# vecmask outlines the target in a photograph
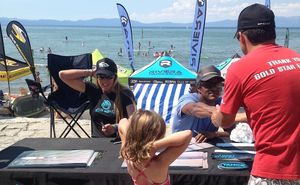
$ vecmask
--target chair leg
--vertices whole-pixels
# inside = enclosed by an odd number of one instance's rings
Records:
[[[54,137],[55,138],[56,138],[55,121],[55,117],[54,112],[56,112],[63,120],[67,125],[67,126],[63,131],[59,137],[60,138],[66,138],[69,133],[72,130],[80,139],[81,137],[78,132],[74,129],[74,126],[77,124],[87,137],[90,138],[89,134],[88,134],[78,122],[79,118],[81,117],[84,112],[83,111],[79,113],[75,114],[75,116],[70,115],[72,114],[67,114],[71,117],[71,121],[69,122],[55,106],[51,106],[50,109],[50,119],[51,117],[50,124],[50,138]],[[87,104],[85,108],[82,110],[86,110],[89,105]]]
[[[50,108],[50,138],[56,138],[55,125],[54,111],[53,108]]]
[[[75,129],[71,127],[70,123],[66,120],[67,119],[63,117],[61,113],[56,107],[52,106],[51,107],[52,112],[51,117],[50,124],[51,126],[50,130],[50,134],[52,138],[52,131],[53,130],[54,136],[56,139],[55,123],[54,119],[55,120],[54,112],[58,113],[59,115],[60,116],[61,116],[65,123],[68,125],[63,132],[64,133],[67,128],[68,128],[72,129],[75,134],[80,138],[80,136]],[[61,138],[63,134],[62,134],[58,137]],[[52,129],[51,131],[51,127],[52,128]]]
[[[62,138],[67,129],[69,128],[80,138],[81,138],[77,131],[74,129],[72,125],[71,126],[72,120],[69,124],[68,120],[65,120],[67,119],[63,117],[60,111],[55,111],[60,115],[58,116],[62,116],[61,117],[68,126],[67,126],[59,137],[60,138]],[[67,135],[64,136],[64,137],[65,138]],[[73,121],[73,118],[72,119]]]
[[[71,119],[70,125],[71,125],[67,132],[65,133],[64,137],[66,137],[69,133],[71,130],[71,126],[72,128],[77,124],[78,126],[84,133],[88,138],[90,138],[89,134],[86,132],[78,122],[79,119],[84,112],[79,113],[81,114],[77,114],[73,117],[71,114],[70,116],[72,120]],[[62,136],[65,131],[66,131],[68,127],[67,127],[61,135]]]

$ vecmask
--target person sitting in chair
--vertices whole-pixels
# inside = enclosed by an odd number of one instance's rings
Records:
[[[96,68],[92,69],[76,69],[64,70],[60,71],[59,75],[63,82],[72,88],[78,91],[86,94],[89,99],[91,103],[90,109],[90,113],[92,121],[92,137],[115,137],[117,133],[117,123],[123,118],[128,118],[136,109],[136,103],[132,91],[128,88],[123,86],[118,82],[117,75],[117,66],[114,61],[108,58],[103,58],[96,63]],[[90,82],[86,82],[82,79],[92,76],[96,78],[96,85]]]

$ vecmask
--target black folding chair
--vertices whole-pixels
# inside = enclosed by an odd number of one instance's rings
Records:
[[[83,128],[80,124],[79,120],[82,115],[84,111],[88,109],[90,104],[85,94],[77,91],[71,88],[66,84],[59,78],[59,71],[69,69],[92,69],[92,56],[89,52],[88,54],[79,55],[75,56],[64,56],[52,54],[48,54],[48,68],[50,76],[50,83],[51,91],[47,97],[44,93],[45,89],[41,87],[40,83],[30,80],[26,79],[26,81],[34,97],[36,93],[41,93],[45,99],[45,103],[50,109],[50,137],[56,137],[55,123],[55,119],[54,112],[58,114],[67,125],[65,129],[62,132],[59,137],[67,137],[71,130],[79,137],[81,137],[78,132],[73,128],[76,124],[88,138],[90,136]],[[69,120],[62,115],[62,112],[72,119]],[[53,85],[57,85],[58,88],[55,90],[53,89]]]

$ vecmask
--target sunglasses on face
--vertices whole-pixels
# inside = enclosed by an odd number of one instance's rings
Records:
[[[239,42],[240,39],[240,34],[238,33],[236,37]]]
[[[97,75],[97,78],[100,79],[105,79],[109,80],[113,79],[114,76],[101,75]]]
[[[240,35],[245,31],[239,31],[236,36],[236,37],[239,42],[240,38]]]
[[[201,86],[207,89],[211,89],[218,88],[219,89],[224,87],[222,86],[224,86],[222,82],[213,83],[211,82],[201,82]]]

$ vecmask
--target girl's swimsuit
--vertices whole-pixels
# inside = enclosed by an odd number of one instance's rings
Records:
[[[149,182],[149,185],[170,185],[170,176],[168,175],[165,181],[161,183],[156,183],[149,179],[148,178],[145,174],[144,172],[148,166],[147,164],[146,167],[142,170],[139,169],[133,165],[134,169],[138,171],[139,172],[137,176],[134,178],[133,176],[132,179],[134,183],[134,185],[138,185],[137,182],[138,178],[142,176]]]

